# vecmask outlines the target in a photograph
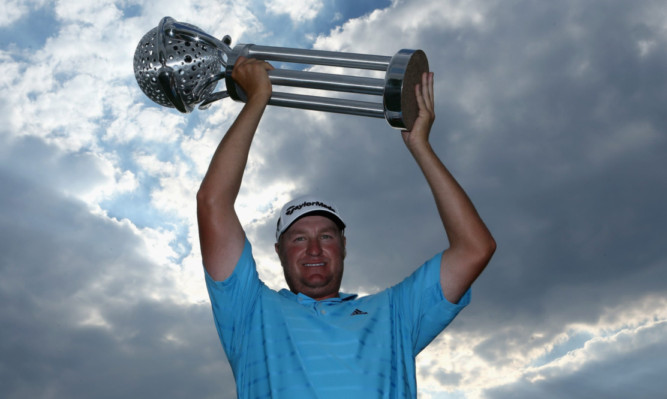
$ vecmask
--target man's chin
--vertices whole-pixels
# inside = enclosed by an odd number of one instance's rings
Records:
[[[304,273],[302,276],[302,282],[305,286],[313,288],[320,288],[330,283],[331,279],[327,274],[327,273],[315,271],[311,271],[310,273]]]
[[[330,297],[338,295],[338,291],[329,286],[323,282],[323,284],[310,284],[303,287],[301,292],[306,295],[312,298],[316,299],[324,297]]]

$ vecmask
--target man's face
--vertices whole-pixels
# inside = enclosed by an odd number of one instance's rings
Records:
[[[275,247],[282,264],[287,283],[291,291],[295,293],[302,293],[314,299],[319,300],[338,296],[343,273],[346,241],[338,226],[329,218],[317,215],[311,215],[303,217],[290,226],[283,234]]]

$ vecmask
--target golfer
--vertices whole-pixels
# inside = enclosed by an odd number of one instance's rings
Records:
[[[417,398],[415,358],[454,318],[470,302],[470,286],[486,266],[495,250],[495,242],[470,200],[437,156],[428,141],[434,118],[433,74],[425,74],[416,89],[419,114],[411,131],[402,132],[404,143],[422,171],[431,190],[444,228],[449,247],[420,266],[405,280],[379,293],[363,297],[340,292],[347,244],[344,213],[330,199],[310,196],[295,199],[283,207],[277,221],[275,250],[282,266],[288,289],[273,291],[259,279],[251,246],[234,209],[252,141],[272,91],[267,72],[273,67],[264,61],[239,57],[231,75],[247,95],[247,102],[217,147],[197,195],[198,222],[205,277],[218,333],[234,374],[238,397],[243,399],[274,398],[343,398]]]

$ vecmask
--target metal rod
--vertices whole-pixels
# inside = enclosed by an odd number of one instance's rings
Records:
[[[354,93],[383,96],[385,83],[384,79],[331,74],[314,72],[288,70],[284,69],[276,69],[269,72],[269,77],[272,84],[276,85],[305,88],[310,89],[318,89]]]
[[[248,45],[248,57],[271,61],[286,62],[315,65],[323,65],[340,67],[364,69],[371,70],[386,71],[393,57],[352,53],[347,53],[319,50],[298,49],[256,45]]]
[[[274,92],[268,104],[277,106],[338,113],[379,118],[384,118],[383,104],[379,103],[361,101],[336,98],[330,98],[297,94],[289,93]]]

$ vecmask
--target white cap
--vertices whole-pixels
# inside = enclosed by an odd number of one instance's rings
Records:
[[[337,208],[332,202],[313,196],[304,196],[293,200],[285,204],[281,210],[277,225],[276,234],[276,240],[279,240],[280,236],[298,219],[308,214],[315,213],[321,214],[333,220],[341,229],[345,229],[345,224],[342,219]]]

